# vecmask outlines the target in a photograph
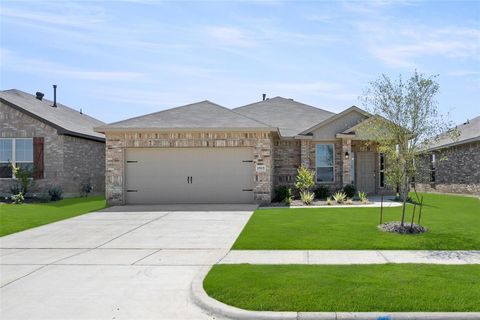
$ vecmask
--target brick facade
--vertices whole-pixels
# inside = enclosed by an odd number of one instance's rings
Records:
[[[431,182],[430,157],[429,153],[419,159],[418,172],[416,179],[416,191],[468,194],[480,195],[480,142],[472,142],[434,151],[436,161],[435,182]]]
[[[123,178],[125,174],[124,158],[125,148],[135,148],[139,147],[143,148],[188,147],[210,147],[214,148],[229,147],[252,147],[254,156],[254,166],[259,165],[266,165],[266,172],[255,172],[253,193],[255,203],[268,203],[271,201],[273,180],[273,161],[274,155],[272,134],[269,132],[180,132],[176,133],[152,132],[106,132],[106,196],[107,200],[110,205],[120,205],[125,204],[124,183]]]
[[[90,179],[94,187],[94,193],[103,194],[104,190],[104,153],[105,143],[86,139],[67,136],[58,134],[56,129],[49,126],[44,123],[6,105],[0,102],[0,138],[23,138],[44,137],[44,178],[35,180],[35,185],[31,192],[36,193],[46,192],[49,187],[59,186],[63,188],[65,197],[79,195],[81,184]],[[10,189],[13,183],[13,179],[0,179],[0,195],[6,196],[10,194]]]

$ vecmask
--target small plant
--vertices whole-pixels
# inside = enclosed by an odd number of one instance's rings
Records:
[[[87,197],[92,192],[93,188],[93,187],[90,181],[88,181],[83,184],[82,183],[81,190],[81,195]]]
[[[44,192],[41,193],[37,195],[34,195],[34,197],[37,201],[41,203],[45,203],[50,202],[51,198],[51,197],[48,193]]]
[[[293,199],[292,191],[291,188],[287,188],[285,198],[283,200],[286,205],[290,205]]]
[[[15,166],[12,164],[10,164],[11,168],[12,168],[12,172],[17,181],[16,181],[14,187],[13,185],[11,189],[16,189],[14,190],[20,189],[20,192],[25,196],[33,185],[34,183],[32,179],[31,180],[32,175],[32,171],[28,169],[25,169],[19,166]],[[11,193],[18,194],[18,192],[17,192],[13,192]]]
[[[314,179],[314,172],[302,166],[297,171],[295,186],[300,192],[304,192],[309,191],[313,188],[315,184]]]
[[[345,193],[338,191],[340,192],[336,192],[333,196],[334,200],[338,203],[340,204],[345,202],[345,201],[347,197]]]
[[[353,200],[351,199],[347,199],[345,202],[345,204],[349,205],[353,205]]]
[[[365,204],[369,203],[369,201],[367,197],[367,194],[364,192],[360,192],[359,190],[358,195],[359,198],[361,203]]]
[[[17,193],[19,194],[12,195],[11,198],[12,202],[15,204],[22,204],[24,201],[25,200],[23,194],[21,193]]]
[[[333,203],[331,197],[327,197],[326,202],[327,205],[333,205]]]
[[[348,184],[344,186],[343,191],[346,195],[349,198],[353,198],[355,195],[356,188],[355,187],[353,184]]]
[[[287,196],[289,187],[287,186],[280,186],[274,189],[274,201],[277,202],[282,202]]]
[[[50,197],[51,201],[57,201],[62,199],[63,197],[63,190],[61,187],[57,186],[53,187],[52,186],[49,190],[48,188],[48,193]]]
[[[303,191],[305,192],[300,192],[300,197],[302,201],[305,205],[310,205],[313,201],[315,196],[313,192],[307,191]]]
[[[324,185],[320,185],[314,190],[315,196],[318,199],[326,199],[330,194],[330,189],[328,186]]]

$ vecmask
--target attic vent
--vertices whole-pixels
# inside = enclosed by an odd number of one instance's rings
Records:
[[[52,107],[57,107],[56,100],[56,93],[57,85],[53,85],[54,93],[54,101]]]
[[[38,100],[42,100],[44,96],[44,93],[37,91],[36,93],[36,97]]]
[[[262,94],[262,100],[265,101],[266,99],[266,94],[264,94],[266,93]]]

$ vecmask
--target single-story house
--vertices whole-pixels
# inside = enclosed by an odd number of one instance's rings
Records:
[[[275,97],[231,110],[209,101],[195,103],[97,127],[97,131],[106,134],[106,198],[110,205],[133,204],[180,203],[270,203],[275,187],[286,185],[293,185],[298,167],[302,165],[314,170],[316,183],[328,185],[332,190],[341,188],[345,185],[353,183],[358,190],[377,195],[387,190],[383,175],[384,161],[371,144],[366,144],[356,136],[355,128],[371,115],[355,106],[337,114],[282,97]]]
[[[12,186],[15,182],[15,178],[12,172],[11,164],[27,169],[31,172],[34,183],[33,193],[43,193],[54,187],[61,187],[66,197],[79,195],[83,186],[89,183],[93,188],[92,193],[99,194],[104,194],[105,155],[105,138],[103,134],[95,132],[93,128],[105,124],[81,112],[60,104],[56,100],[56,86],[54,86],[54,101],[43,99],[44,94],[40,92],[34,95],[16,89],[0,91],[0,195],[5,196],[10,195]]]
[[[439,140],[431,144],[425,154],[421,159],[418,170],[418,174],[415,180],[415,186],[418,191],[449,193],[471,194],[480,195],[480,116],[475,118],[457,126],[459,137],[454,139],[448,135],[444,135],[440,136]]]

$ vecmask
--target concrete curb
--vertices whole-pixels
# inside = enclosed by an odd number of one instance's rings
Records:
[[[412,320],[416,319],[421,320],[480,320],[480,312],[388,312],[384,313],[378,312],[284,312],[262,311],[250,311],[227,305],[208,296],[203,287],[203,281],[210,270],[213,266],[209,266],[202,269],[195,277],[191,285],[191,298],[194,303],[210,315],[232,320],[249,320],[253,319],[264,320]]]

